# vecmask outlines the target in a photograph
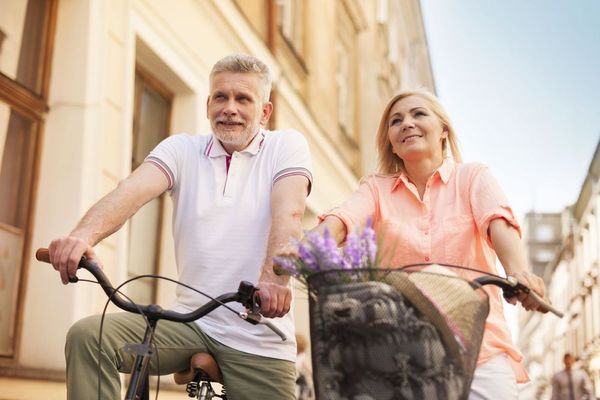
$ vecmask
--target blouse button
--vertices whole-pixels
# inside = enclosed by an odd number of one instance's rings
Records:
[[[429,262],[430,261],[430,257],[425,257],[425,261]]]

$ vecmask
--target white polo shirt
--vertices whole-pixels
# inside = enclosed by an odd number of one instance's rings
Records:
[[[271,221],[270,197],[273,184],[278,180],[291,175],[303,175],[312,182],[310,154],[306,140],[299,132],[291,130],[277,131],[261,130],[245,150],[228,155],[215,136],[179,134],[165,139],[149,154],[145,161],[152,163],[164,172],[169,182],[169,191],[174,204],[173,227],[176,258],[180,281],[214,296],[236,291],[241,279],[257,283],[266,253]],[[220,307],[197,322],[204,332],[221,343],[244,352],[293,361],[296,355],[293,317],[291,312],[284,317],[270,320],[289,337],[285,343],[264,325],[250,325],[225,308]],[[191,311],[207,301],[204,297],[179,285],[176,290],[176,311]],[[244,309],[240,304],[230,303],[237,311]]]

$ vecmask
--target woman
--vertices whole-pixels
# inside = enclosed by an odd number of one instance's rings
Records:
[[[348,232],[365,224],[368,218],[372,218],[374,227],[384,240],[382,266],[391,267],[419,263],[439,263],[459,265],[496,273],[495,263],[497,255],[507,273],[527,285],[540,295],[544,296],[544,285],[541,279],[529,272],[525,252],[520,240],[520,228],[500,188],[485,166],[474,163],[462,164],[455,133],[446,114],[435,97],[425,91],[405,91],[391,99],[381,117],[377,138],[381,172],[365,178],[356,192],[342,205],[322,215],[317,231],[328,229],[338,243],[343,243]],[[486,287],[490,298],[490,311],[469,399],[517,399],[517,382],[525,382],[529,379],[520,361],[522,356],[512,343],[503,312],[501,295],[497,289]],[[535,310],[538,306],[522,294],[519,299],[511,299],[512,304],[519,300],[526,309]],[[454,157],[449,159],[449,149]],[[456,271],[464,276],[466,272]]]

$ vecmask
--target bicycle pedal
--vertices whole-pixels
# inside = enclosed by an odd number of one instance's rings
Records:
[[[188,396],[193,398],[197,396],[199,389],[199,383],[197,382],[189,382],[186,386],[186,391],[188,394]]]

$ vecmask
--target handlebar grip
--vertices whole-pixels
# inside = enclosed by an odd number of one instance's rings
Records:
[[[36,251],[35,255],[36,259],[41,262],[43,262],[50,263],[49,252],[50,251],[46,248],[40,248]]]
[[[50,263],[49,252],[50,251],[46,248],[40,248],[36,251],[35,255],[36,259],[41,262]],[[78,282],[78,280],[77,276],[72,276],[74,277],[69,277],[69,282],[74,283]],[[77,267],[81,269],[81,264]]]
[[[564,313],[555,308],[546,300],[541,297],[527,286],[521,283],[510,275],[507,279],[507,281],[511,286],[510,290],[504,290],[506,296],[510,297],[516,294],[515,291],[525,293],[536,303],[541,307],[538,311],[543,312],[550,312],[560,318],[564,317]]]
[[[565,314],[555,308],[548,302],[541,298],[538,294],[533,291],[529,290],[528,295],[533,301],[537,303],[540,307],[539,311],[546,312],[550,312],[556,315],[557,317],[562,318]]]

